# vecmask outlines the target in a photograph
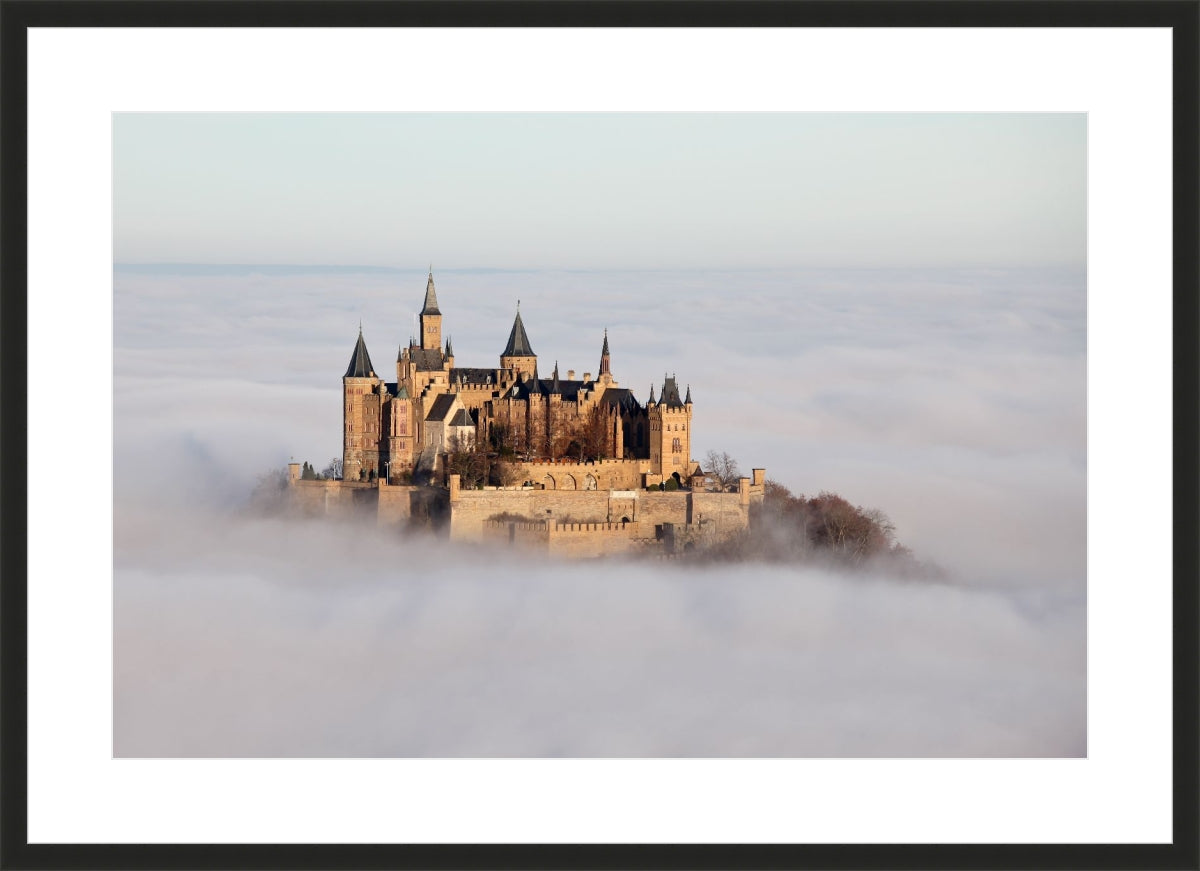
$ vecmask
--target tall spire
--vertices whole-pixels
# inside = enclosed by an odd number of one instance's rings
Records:
[[[428,276],[427,285],[423,308],[421,312],[422,315],[440,315],[434,282],[432,274],[432,268],[430,264],[430,271]]]
[[[552,388],[551,392],[557,394],[561,392],[560,383],[558,363],[556,359],[553,372],[552,381]]]
[[[454,357],[451,340],[448,335],[446,339],[445,352],[445,357]]]
[[[374,377],[374,371],[365,344],[360,323],[360,329],[350,363],[344,377]]]
[[[599,371],[599,375],[610,375],[610,355],[607,334],[607,330],[605,327]]]
[[[532,357],[536,356],[531,347],[522,321],[518,303],[518,309],[506,347],[501,356],[508,357]]]

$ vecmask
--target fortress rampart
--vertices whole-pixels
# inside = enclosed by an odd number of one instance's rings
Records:
[[[561,490],[527,486],[462,490],[458,475],[450,475],[449,487],[405,486],[332,480],[300,481],[296,465],[289,470],[288,500],[292,509],[304,515],[345,517],[398,529],[413,526],[432,529],[454,540],[517,546],[563,557],[598,557],[654,548],[667,554],[720,541],[749,526],[754,508],[762,502],[765,485],[765,470],[755,468],[751,477],[740,479],[737,493],[690,490],[667,491],[634,489]],[[537,464],[545,467],[578,468],[594,464]]]

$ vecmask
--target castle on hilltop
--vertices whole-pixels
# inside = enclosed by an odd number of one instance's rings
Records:
[[[415,472],[436,473],[447,450],[473,448],[499,450],[528,462],[576,458],[638,461],[643,486],[670,478],[684,485],[699,467],[690,457],[693,402],[689,385],[682,397],[675,377],[665,377],[657,400],[652,385],[646,405],[640,404],[630,389],[620,387],[612,372],[608,336],[604,331],[597,373],[584,372],[579,380],[571,369],[562,378],[556,361],[550,378],[540,377],[538,362],[518,307],[507,342],[495,368],[459,367],[449,337],[445,335],[433,275],[429,272],[420,316],[420,335],[398,349],[395,382],[384,381],[373,368],[361,330],[343,380],[343,479],[353,481],[383,477],[390,482],[407,479]],[[595,489],[601,485],[595,475],[578,480],[569,474],[535,482],[557,488]]]
[[[600,556],[652,546],[671,552],[723,538],[748,525],[752,507],[762,504],[766,470],[759,468],[734,483],[714,481],[691,457],[693,406],[690,384],[682,396],[675,376],[665,376],[657,397],[652,385],[645,406],[613,377],[607,329],[603,332],[598,369],[577,379],[572,369],[563,377],[556,362],[549,378],[542,377],[519,307],[497,367],[458,367],[450,338],[445,335],[433,275],[429,272],[420,316],[420,336],[398,347],[394,382],[383,379],[374,368],[360,329],[343,381],[343,451],[341,480],[301,480],[299,463],[288,465],[291,503],[308,513],[372,512],[381,524],[417,524],[448,530],[451,538],[509,542],[569,556]],[[504,474],[464,479],[462,457],[495,457]]]

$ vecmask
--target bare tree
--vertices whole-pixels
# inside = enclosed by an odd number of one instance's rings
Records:
[[[333,457],[322,472],[323,477],[329,479],[341,479],[343,470],[343,462],[341,457]]]
[[[491,485],[505,487],[513,486],[520,481],[520,468],[513,458],[498,456],[492,458],[488,479]]]
[[[487,483],[492,460],[486,451],[477,449],[472,439],[462,439],[456,434],[450,438],[445,458],[446,474],[459,474],[460,484],[463,488],[473,489]]]
[[[711,450],[706,453],[704,462],[705,470],[724,490],[730,490],[736,488],[741,474],[737,461],[727,453]]]

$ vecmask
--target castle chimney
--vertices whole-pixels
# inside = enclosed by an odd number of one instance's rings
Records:
[[[586,371],[583,376],[583,382],[592,382],[592,374]]]
[[[574,370],[568,370],[567,375],[568,380],[574,380],[574,376],[575,374]]]

